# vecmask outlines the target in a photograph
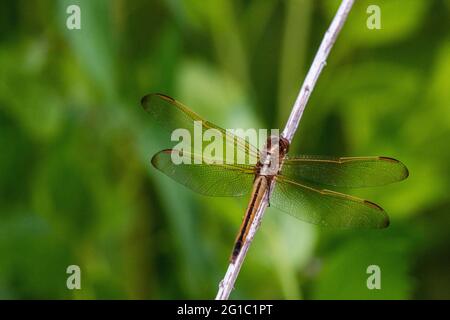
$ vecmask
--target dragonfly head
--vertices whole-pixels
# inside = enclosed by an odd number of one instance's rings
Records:
[[[281,154],[282,152],[283,156],[287,154],[288,153],[290,144],[288,140],[282,136],[280,136],[279,139],[279,149]]]
[[[272,154],[276,151],[279,153],[280,157],[284,157],[284,155],[286,155],[289,150],[289,141],[285,138],[281,136],[276,135],[272,135],[268,137],[265,148],[267,153]]]

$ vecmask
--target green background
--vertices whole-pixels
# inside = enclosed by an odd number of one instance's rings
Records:
[[[228,259],[248,199],[210,198],[197,195],[157,172],[148,162],[154,153],[171,145],[170,138],[162,133],[138,104],[145,93],[162,92],[178,99],[209,120],[225,128],[283,128],[307,70],[340,1],[327,0],[245,1],[212,0],[180,1],[99,1],[9,0],[0,4],[0,298],[104,299],[109,298],[156,299],[213,298],[227,267]],[[357,0],[313,93],[291,147],[291,153],[354,156],[383,155],[400,159],[410,169],[410,178],[398,184],[353,192],[383,206],[391,217],[391,226],[384,230],[329,230],[307,224],[269,208],[236,283],[232,298],[321,299],[385,299],[450,298],[450,172],[450,0]],[[71,4],[80,4],[82,30],[66,29],[66,7]],[[381,9],[382,30],[369,30],[366,26],[368,4],[378,4]],[[66,289],[66,267],[73,264],[81,266],[81,290]],[[367,290],[367,266],[378,265],[381,269],[381,290]]]

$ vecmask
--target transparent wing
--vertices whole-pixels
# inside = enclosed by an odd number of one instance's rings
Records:
[[[254,167],[245,165],[235,165],[223,164],[213,159],[209,159],[192,153],[169,149],[161,151],[153,156],[151,161],[153,166],[174,180],[198,193],[209,196],[240,196],[248,193],[251,191],[254,178]],[[202,160],[200,164],[196,164],[197,160]]]
[[[292,181],[282,176],[277,176],[277,181],[270,200],[271,205],[301,220],[322,226],[342,228],[386,228],[389,224],[389,219],[385,211],[380,207],[372,202],[344,194],[324,189],[318,189]]]
[[[342,157],[338,158],[328,157],[302,156],[300,157],[287,157],[283,164],[281,174],[290,180],[300,182],[308,182],[314,184],[341,187],[347,187],[352,188],[378,186],[400,181],[408,177],[408,171],[405,165],[399,161],[388,157]]]
[[[168,96],[160,94],[150,94],[145,96],[141,100],[141,105],[161,126],[165,128],[171,133],[176,129],[187,129],[193,139],[195,138],[194,123],[200,124],[203,132],[209,129],[213,129],[212,132],[217,133],[220,137],[210,138],[213,140],[219,139],[223,147],[219,149],[224,158],[229,157],[228,163],[241,163],[256,164],[259,158],[259,154],[258,149],[245,140],[217,126],[210,122],[205,120],[182,104],[174,99]],[[192,142],[192,149],[189,151],[201,153],[210,141],[202,141],[202,144],[196,145]],[[246,157],[243,161],[237,161],[237,156]],[[231,150],[235,152],[225,154]],[[242,152],[240,155],[238,152]]]

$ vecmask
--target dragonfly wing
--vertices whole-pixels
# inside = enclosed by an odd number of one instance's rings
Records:
[[[220,141],[223,147],[223,157],[227,156],[231,159],[227,162],[256,164],[259,158],[259,153],[257,148],[244,139],[210,122],[205,120],[181,103],[171,97],[161,94],[151,94],[144,96],[141,100],[141,105],[154,119],[158,123],[172,134],[175,129],[187,129],[193,139],[195,138],[194,127],[195,122],[201,126],[202,132],[212,128],[211,132],[213,135],[218,134],[220,137]],[[197,146],[192,145],[191,152],[202,152],[209,141],[204,141]],[[235,161],[239,151],[248,158],[244,161]],[[231,154],[233,158],[230,158],[230,154],[226,155],[225,148],[229,148],[234,151]],[[215,136],[210,140],[216,140]]]
[[[287,178],[294,181],[323,185],[339,187],[347,187],[352,188],[378,186],[400,181],[408,177],[409,173],[405,165],[399,161],[388,157],[342,157],[338,158],[328,157],[300,156],[302,157],[287,157],[283,164],[281,174]]]
[[[153,156],[152,161],[153,166],[174,180],[198,193],[209,196],[241,196],[250,192],[251,190],[254,178],[254,167],[243,165],[235,165],[223,164],[213,159],[207,159],[203,156],[201,159],[199,155],[182,151],[181,155],[179,150],[168,149],[161,151]],[[204,162],[197,164],[195,162],[200,159]],[[174,157],[178,158],[174,163]]]
[[[355,197],[325,189],[317,189],[288,179],[282,176],[277,176],[277,182],[271,197],[270,202],[275,207],[301,220],[311,223],[323,226],[342,228],[386,228],[389,224],[389,219],[385,211],[377,205],[371,202]]]

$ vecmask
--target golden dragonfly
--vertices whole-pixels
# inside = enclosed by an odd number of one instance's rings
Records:
[[[265,146],[260,150],[251,144],[244,138],[235,135],[204,119],[173,98],[162,94],[148,94],[141,99],[141,105],[158,124],[172,132],[176,129],[183,128],[194,135],[194,123],[200,123],[204,130],[212,129],[219,132],[224,146],[232,144],[237,150],[256,159],[256,164],[242,164],[226,162],[224,153],[218,156],[223,159],[209,159],[198,150],[188,151],[176,149],[162,150],[153,156],[151,162],[154,167],[174,180],[196,192],[208,196],[242,196],[251,192],[249,203],[233,248],[230,260],[234,262],[240,252],[256,213],[267,192],[269,193],[269,204],[301,220],[323,226],[346,228],[386,228],[389,224],[389,217],[381,207],[373,202],[332,190],[329,188],[356,188],[380,186],[406,179],[409,174],[405,165],[396,159],[381,156],[357,157],[288,156],[289,144],[288,140],[281,136],[269,136]],[[173,159],[174,154],[193,161],[174,164]],[[275,188],[270,189],[275,179]]]

